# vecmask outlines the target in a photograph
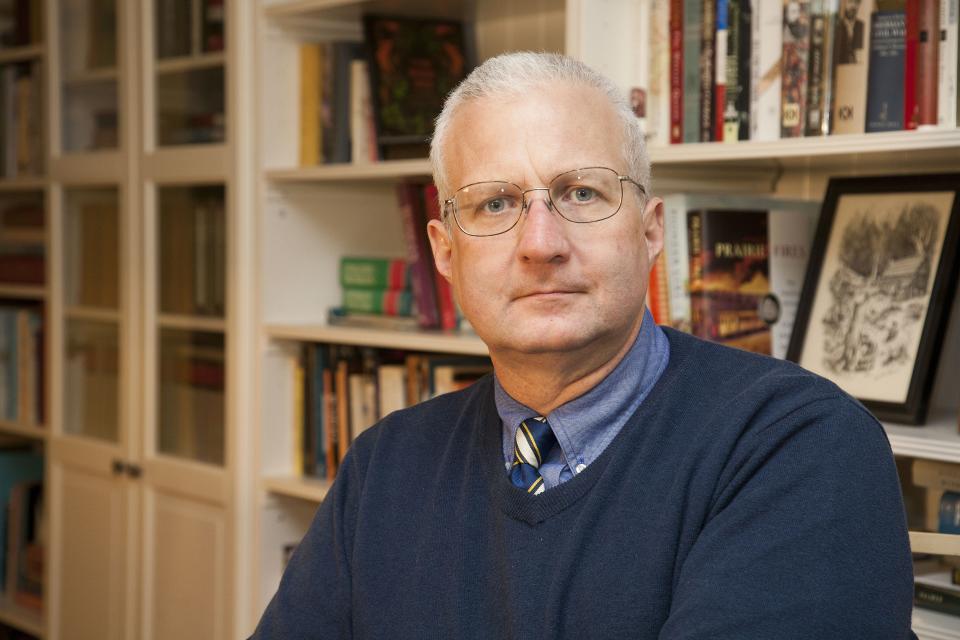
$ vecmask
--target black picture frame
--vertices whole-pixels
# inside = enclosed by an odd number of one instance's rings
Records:
[[[960,236],[960,173],[946,174],[830,178],[812,248],[786,358],[829,378],[858,399],[881,420],[917,426],[926,420],[929,398],[957,285]]]

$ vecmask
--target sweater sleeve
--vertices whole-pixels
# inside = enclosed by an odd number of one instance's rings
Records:
[[[711,506],[699,533],[689,543],[675,578],[670,615],[660,634],[661,640],[737,638],[742,639],[867,638],[874,640],[911,638],[912,569],[904,510],[893,457],[882,427],[856,403],[844,397],[815,401],[744,437],[731,453],[719,478]]]
[[[351,638],[351,551],[359,497],[363,475],[354,444],[346,455],[333,485],[315,515],[310,527],[290,559],[277,591],[264,613],[250,640],[304,640],[312,638],[335,639]]]

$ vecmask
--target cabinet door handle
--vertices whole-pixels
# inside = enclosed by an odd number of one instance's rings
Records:
[[[111,464],[111,468],[114,475],[121,475],[127,470],[127,466],[123,460],[118,459],[114,459]]]
[[[126,464],[126,471],[128,476],[133,479],[139,479],[142,475],[142,469],[139,465],[133,464]]]

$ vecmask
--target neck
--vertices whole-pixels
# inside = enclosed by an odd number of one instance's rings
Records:
[[[639,332],[643,319],[642,315],[634,325],[625,340],[612,340],[608,343],[600,344],[596,342],[568,352],[556,353],[532,354],[505,351],[491,352],[491,356],[499,383],[511,397],[542,415],[546,416],[556,408],[581,396],[596,386],[611,373],[631,349]]]

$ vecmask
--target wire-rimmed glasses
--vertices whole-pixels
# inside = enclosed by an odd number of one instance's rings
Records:
[[[525,209],[531,205],[526,194],[535,191],[547,191],[547,206],[569,221],[575,223],[597,222],[612,217],[620,210],[623,200],[623,182],[630,182],[644,194],[643,187],[631,178],[606,167],[586,167],[565,172],[554,177],[546,187],[524,189],[513,183],[505,181],[488,181],[469,184],[458,189],[452,197],[444,201],[444,215],[453,215],[461,231],[470,236],[490,236],[505,233],[516,225]]]

